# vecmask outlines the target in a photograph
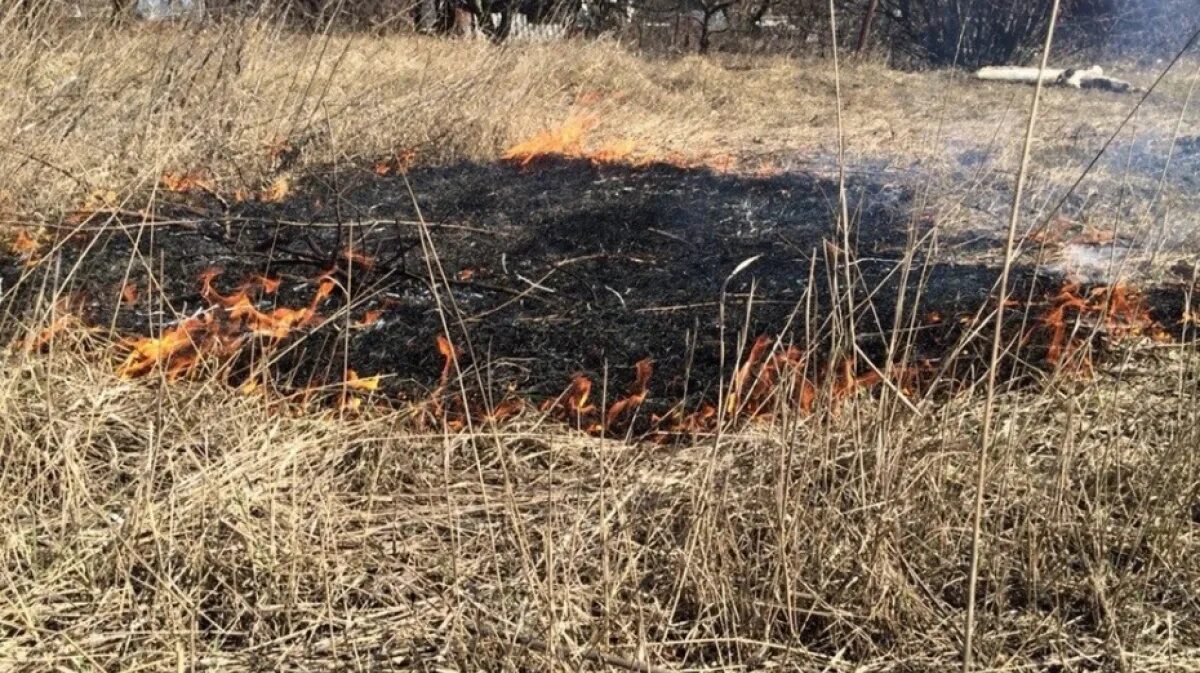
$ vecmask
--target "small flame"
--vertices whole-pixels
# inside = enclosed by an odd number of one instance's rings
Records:
[[[521,413],[526,407],[526,403],[522,400],[509,398],[497,405],[487,419],[493,423],[500,423],[512,418]]]
[[[321,302],[331,296],[336,286],[336,282],[328,272],[318,278],[318,288],[312,303],[314,307]]]
[[[739,168],[740,162],[735,156],[725,153],[707,153],[687,155],[677,152],[660,155],[638,150],[637,144],[632,139],[619,139],[608,142],[597,149],[588,149],[585,141],[590,133],[599,125],[599,118],[591,113],[573,111],[561,126],[545,130],[526,140],[512,146],[502,153],[501,159],[524,168],[538,161],[553,158],[588,161],[597,166],[618,165],[642,167],[655,163],[672,165],[682,169],[703,168],[719,172],[731,172]],[[761,177],[776,175],[781,171],[777,166],[763,164],[750,172]]]
[[[732,382],[731,389],[726,400],[726,414],[735,414],[743,400],[742,394],[746,387],[751,375],[760,362],[763,356],[774,340],[766,335],[760,335],[753,345],[744,363],[737,371]]]
[[[609,408],[605,420],[605,427],[611,427],[621,416],[643,404],[648,394],[649,381],[653,371],[653,363],[649,358],[638,361],[635,365],[635,379],[628,396],[617,401]]]
[[[565,403],[567,408],[576,413],[582,413],[593,408],[587,403],[589,398],[592,386],[592,381],[586,376],[580,374],[575,376],[565,398]]]
[[[406,174],[411,167],[415,164],[417,157],[417,150],[409,148],[396,153],[394,157],[376,163],[374,167],[374,172],[381,177],[393,174]]]
[[[15,254],[27,260],[32,260],[40,248],[40,245],[34,236],[25,228],[21,228],[17,230],[14,238],[9,245],[10,251]]]
[[[204,172],[199,170],[184,172],[165,172],[159,182],[166,191],[181,193],[190,193],[198,190],[210,192],[214,191],[214,185]]]
[[[291,186],[287,177],[282,176],[277,179],[260,193],[259,200],[265,203],[279,203],[286,199],[291,191]]]
[[[185,321],[175,328],[170,329],[158,338],[140,338],[131,343],[132,351],[116,372],[123,378],[133,378],[149,373],[158,363],[167,362],[178,355],[184,358],[171,368],[173,372],[182,364],[189,367],[195,364],[195,360],[189,356],[196,346],[192,335],[202,327],[202,323],[194,318]]]
[[[636,146],[632,140],[621,140],[606,145],[588,155],[589,159],[598,164],[616,164],[628,161],[634,154]]]
[[[1064,285],[1049,301],[1049,306],[1039,315],[1039,321],[1047,332],[1045,362],[1053,368],[1063,368],[1086,345],[1081,322],[1085,320],[1101,321],[1110,336],[1120,338],[1150,333],[1152,338],[1162,338],[1166,333],[1151,316],[1149,310],[1141,296],[1124,284],[1094,287],[1086,296],[1080,295],[1080,283],[1072,282]],[[1085,354],[1077,364],[1080,370],[1089,371],[1091,367],[1090,358]],[[1033,332],[1022,336],[1022,342],[1028,342]]]
[[[59,308],[58,314],[51,323],[39,332],[32,345],[33,350],[40,351],[50,345],[59,334],[76,330],[83,324],[77,315],[69,310],[64,303]]]
[[[375,257],[350,248],[346,248],[341,253],[341,257],[351,264],[355,264],[365,269],[370,270],[375,266],[376,262]]]
[[[39,259],[38,253],[41,247],[39,240],[25,228],[19,228],[8,246],[9,250],[20,259],[24,261],[24,266],[28,268],[34,267],[38,263]]]
[[[121,289],[121,303],[126,306],[130,306],[137,303],[139,296],[138,286],[132,282],[125,282]]]
[[[375,324],[381,319],[384,312],[380,309],[367,310],[362,319],[354,322],[354,326],[358,328],[368,328]]]
[[[576,421],[581,421],[583,416],[592,414],[595,410],[595,406],[588,403],[593,385],[591,379],[583,374],[576,374],[567,390],[557,398],[546,400],[541,407],[542,411],[548,413],[559,412],[555,415]]]
[[[359,391],[373,392],[378,390],[380,385],[380,376],[377,375],[364,378],[359,377],[354,369],[348,370],[344,384],[348,389]]]
[[[272,278],[261,275],[256,275],[251,280],[251,282],[256,283],[262,290],[264,294],[272,295],[277,292],[281,284],[281,280],[277,278]]]
[[[444,359],[444,363],[440,374],[441,382],[440,387],[444,387],[449,377],[458,354],[457,348],[453,344],[445,335],[439,334],[436,338],[436,344],[438,352]]]
[[[211,267],[204,270],[197,276],[201,284],[201,297],[210,304],[215,305],[220,304],[229,306],[238,303],[237,298],[228,298],[220,294],[213,286],[213,281],[223,273],[222,269],[215,267]]]

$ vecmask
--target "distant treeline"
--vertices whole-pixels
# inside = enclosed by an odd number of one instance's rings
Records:
[[[664,51],[828,52],[832,42],[828,0],[19,0],[17,12],[27,17],[67,14],[77,16],[108,15],[115,19],[202,16],[209,20],[253,14],[270,16],[311,27],[390,32],[413,31],[481,36],[495,41],[614,35],[642,49]],[[964,66],[1026,62],[1034,55],[1044,35],[1051,4],[1048,0],[836,0],[840,46],[844,49],[879,52],[907,65]],[[1119,51],[1126,55],[1155,57],[1177,45],[1200,20],[1194,0],[1063,0],[1059,43],[1070,49]]]

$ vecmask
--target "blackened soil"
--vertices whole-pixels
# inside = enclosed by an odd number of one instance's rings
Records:
[[[44,282],[62,284],[85,298],[89,320],[143,336],[207,306],[196,277],[211,266],[224,269],[214,285],[225,294],[256,273],[283,279],[278,295],[263,298],[258,308],[306,306],[315,291],[317,277],[331,270],[344,289],[319,306],[328,323],[306,335],[280,364],[280,375],[299,382],[335,380],[345,363],[362,375],[385,374],[390,392],[403,397],[424,395],[437,380],[443,362],[434,341],[445,329],[490,386],[536,396],[557,395],[576,371],[601,379],[607,369],[614,389],[625,387],[633,362],[648,357],[656,361],[653,395],[667,400],[714,389],[720,375],[722,337],[730,360],[736,356],[738,334],[768,334],[821,351],[830,348],[835,282],[845,288],[844,269],[831,273],[828,263],[843,239],[835,227],[839,187],[830,179],[799,173],[755,177],[664,165],[622,167],[563,160],[527,167],[467,164],[412,169],[407,176],[380,176],[365,167],[322,170],[306,176],[282,203],[235,203],[206,194],[170,195],[155,208],[155,223],[143,225],[137,215],[95,215],[80,234],[60,246],[61,257],[20,282],[21,264],[11,259],[2,266],[8,311],[25,309]],[[923,236],[932,222],[913,217],[908,187],[854,178],[847,185],[857,260],[853,270],[859,347],[881,367],[892,327],[914,328],[911,358],[941,360],[961,333],[962,320],[988,302],[998,270],[915,258],[907,276],[901,270],[907,241]],[[1018,294],[1056,283],[1020,267],[1014,276]],[[140,288],[140,300],[124,307],[118,299],[126,276]],[[904,317],[895,316],[902,279],[905,283]],[[372,310],[382,317],[368,327],[354,327]],[[349,262],[348,250],[371,258],[371,264]]]

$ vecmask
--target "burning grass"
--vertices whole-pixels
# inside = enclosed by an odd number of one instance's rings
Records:
[[[588,137],[600,124],[599,117],[583,108],[576,108],[560,126],[543,130],[532,137],[512,145],[501,154],[501,159],[523,168],[528,168],[547,161],[579,160],[588,162],[595,166],[616,165],[643,167],[658,164],[692,169],[702,168],[726,172],[739,168],[737,160],[728,154],[710,152],[691,155],[681,152],[657,153],[648,149],[641,149],[634,139],[623,138],[589,147]],[[766,176],[777,173],[779,168],[764,160],[755,170],[756,174]]]
[[[891,185],[850,186],[865,225],[857,229],[861,352],[849,347],[838,302],[794,288],[819,286],[825,271],[806,257],[828,237],[830,183],[807,175],[830,156],[829,68],[794,62],[644,61],[602,42],[495,50],[478,43],[294,35],[235,21],[186,34],[163,30],[12,40],[0,20],[0,87],[21,105],[0,106],[0,125],[14,141],[0,157],[5,282],[4,329],[21,333],[0,367],[0,669],[257,669],[582,670],[605,663],[636,670],[947,671],[959,658],[982,405],[976,385],[991,364],[974,350],[987,330],[994,265],[970,243],[990,238],[952,207],[929,209],[937,231],[913,229],[897,249],[873,205],[898,203]],[[1032,274],[1007,313],[999,419],[985,501],[977,661],[993,670],[1200,670],[1197,554],[1200,525],[1195,317],[1190,288],[1164,303],[1152,283],[1065,284]],[[947,76],[898,74],[866,62],[847,69],[845,123],[852,160],[900,179],[880,165],[953,162],[1003,135],[1012,93],[964,86]],[[1071,120],[1119,117],[1119,102],[1050,92],[1047,155],[1103,134]],[[921,280],[900,311],[875,258],[892,254]],[[746,313],[714,323],[723,270],[761,254],[752,279],[729,285],[728,309]],[[990,216],[986,184],[1004,156],[960,181],[985,196],[969,203]],[[1149,101],[1140,125],[1176,125],[1178,108]],[[1103,226],[1078,239],[1099,246],[1118,238]],[[940,244],[959,262],[919,261]]]
[[[539,402],[508,390],[497,404],[494,389],[465,373],[477,366],[445,333],[433,340],[442,369],[429,395],[414,403],[380,389],[380,376],[412,376],[409,371],[381,371],[362,376],[346,363],[326,370],[342,373],[334,380],[293,383],[295,363],[283,367],[281,359],[329,321],[320,311],[327,303],[337,312],[351,312],[350,332],[369,329],[380,321],[385,310],[356,307],[338,278],[348,270],[373,271],[377,260],[371,255],[346,247],[337,257],[346,268],[333,267],[306,281],[291,297],[310,292],[308,301],[292,307],[279,305],[280,278],[254,273],[227,292],[217,288],[224,271],[211,267],[198,274],[198,293],[206,306],[149,336],[126,336],[116,344],[120,358],[113,371],[124,380],[161,376],[168,384],[191,378],[216,378],[246,394],[275,394],[280,402],[309,404],[322,399],[345,411],[361,411],[366,392],[374,405],[398,408],[415,421],[413,429],[465,432],[510,421],[536,409],[541,416],[596,436],[621,436],[665,442],[685,441],[698,434],[719,434],[793,415],[838,414],[848,400],[880,389],[902,398],[911,408],[974,388],[980,375],[968,342],[985,327],[981,312],[955,315],[948,323],[939,311],[927,312],[923,329],[941,330],[940,351],[925,350],[919,361],[872,362],[864,357],[837,356],[820,347],[805,349],[781,337],[760,334],[736,359],[737,364],[717,387],[724,397],[707,397],[689,410],[686,400],[665,399],[653,388],[654,362],[650,357],[636,362],[626,395],[597,401],[592,376],[578,372],[563,393]],[[1026,306],[1012,298],[1009,303],[1014,316],[1005,327],[1011,348],[1002,364],[1013,382],[1025,380],[1031,372],[1082,379],[1094,376],[1097,355],[1103,356],[1127,340],[1150,338],[1166,344],[1174,339],[1154,317],[1140,293],[1124,285],[1084,287],[1076,282],[1068,282]],[[21,345],[37,353],[51,348],[57,338],[91,329],[69,302],[61,302],[51,323]],[[137,285],[126,282],[117,297],[121,305],[137,311]],[[815,335],[789,334],[785,338],[811,344]],[[649,400],[651,409],[639,414]]]
[[[297,308],[277,307],[266,312],[259,310],[251,298],[254,294],[273,294],[278,288],[278,279],[259,277],[244,284],[232,295],[223,295],[213,288],[213,281],[221,272],[211,268],[201,275],[201,295],[210,305],[208,309],[165,330],[161,336],[132,338],[124,342],[130,353],[116,371],[123,378],[136,378],[162,370],[171,381],[198,371],[204,359],[231,360],[244,353],[252,339],[265,347],[257,350],[269,361],[273,347],[294,333],[319,321],[317,307],[334,292],[335,283],[327,274],[317,279],[312,299],[308,306]]]

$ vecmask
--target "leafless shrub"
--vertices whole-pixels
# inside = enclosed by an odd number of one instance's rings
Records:
[[[968,67],[996,64],[1023,62],[1035,52],[1049,17],[1049,3],[1033,0],[1020,0],[1013,2],[995,2],[989,0],[883,0],[892,20],[891,42],[897,50],[920,62],[941,66],[955,64]]]

